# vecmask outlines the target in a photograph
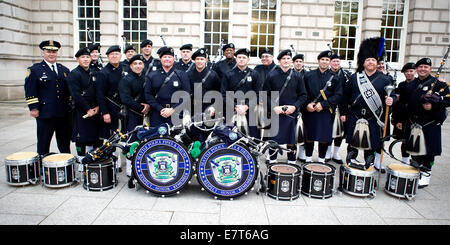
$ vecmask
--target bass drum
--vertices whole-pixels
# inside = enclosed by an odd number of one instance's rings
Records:
[[[192,159],[188,152],[187,148],[182,144],[172,138],[167,136],[156,137],[141,143],[136,150],[133,159],[132,166],[134,175],[140,185],[151,193],[162,197],[177,194],[188,184],[192,176]]]
[[[198,182],[206,191],[218,198],[231,199],[247,193],[253,186],[258,176],[258,168],[256,158],[251,154],[249,149],[245,146],[240,144],[235,144],[229,148],[222,142],[213,144],[203,152],[200,157],[196,169]]]

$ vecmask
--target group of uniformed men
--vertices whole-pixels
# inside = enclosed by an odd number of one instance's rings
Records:
[[[277,105],[269,107],[271,112],[279,116],[278,133],[271,138],[280,144],[286,144],[291,151],[288,155],[288,162],[295,164],[297,159],[303,162],[312,162],[314,142],[318,142],[318,162],[323,163],[330,160],[342,165],[339,149],[344,136],[348,145],[348,151],[355,160],[359,149],[364,149],[365,158],[374,156],[373,164],[377,170],[384,171],[380,161],[383,128],[384,108],[393,106],[392,122],[396,136],[407,139],[413,124],[421,125],[426,142],[426,154],[412,157],[424,167],[420,170],[429,174],[420,179],[420,187],[428,186],[434,157],[441,154],[441,126],[446,118],[446,108],[448,104],[448,88],[446,83],[438,80],[430,75],[432,65],[430,59],[424,58],[414,63],[407,63],[402,70],[406,78],[389,97],[384,88],[393,83],[392,77],[386,75],[381,65],[377,70],[377,64],[382,60],[380,55],[363,44],[376,39],[368,39],[362,42],[358,58],[357,72],[351,75],[340,67],[340,57],[328,49],[317,56],[318,68],[306,72],[303,68],[303,54],[293,54],[290,49],[281,51],[277,56],[278,66],[274,61],[274,57],[270,48],[260,51],[261,64],[252,69],[248,67],[251,52],[246,48],[237,50],[231,42],[223,47],[224,59],[214,64],[209,63],[207,50],[201,48],[192,53],[192,44],[185,44],[180,49],[182,58],[176,63],[173,48],[163,46],[158,50],[159,60],[152,57],[152,40],[143,40],[140,55],[132,45],[123,49],[126,59],[121,62],[122,50],[118,45],[111,46],[106,52],[108,63],[104,67],[99,61],[99,44],[79,49],[75,56],[80,65],[71,71],[55,61],[62,44],[52,40],[44,41],[39,45],[44,60],[29,67],[25,81],[25,96],[32,117],[37,119],[37,150],[40,155],[48,154],[51,140],[55,132],[59,151],[63,153],[70,153],[70,139],[75,143],[78,156],[84,156],[86,152],[102,144],[119,126],[119,118],[126,118],[122,123],[122,130],[129,131],[143,124],[144,116],[149,115],[151,128],[166,123],[171,124],[171,117],[179,103],[172,102],[172,95],[179,90],[192,94],[197,85],[201,85],[203,95],[209,91],[220,91],[225,103],[227,91],[257,92],[268,91],[278,91]],[[368,135],[369,147],[352,144],[360,119],[364,119],[369,128]],[[233,113],[248,116],[253,110],[247,100],[235,103]],[[296,137],[297,121],[303,119],[304,144],[299,146]],[[346,136],[333,134],[333,125],[339,120],[345,124]],[[263,138],[260,128],[250,125],[248,134],[254,137]],[[213,116],[217,109],[210,104],[202,103],[202,110]],[[432,88],[441,92],[439,97],[423,96]],[[407,143],[405,139],[402,149],[403,160],[408,163]],[[131,162],[127,161],[126,175],[131,176]],[[271,154],[268,162],[276,162],[277,154]]]

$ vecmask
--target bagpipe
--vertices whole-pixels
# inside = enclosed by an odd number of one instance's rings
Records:
[[[450,47],[449,45],[445,54],[435,75],[435,80],[431,83],[430,88],[427,92],[426,94],[422,95],[421,100],[426,103],[436,103],[442,100],[440,99],[445,96],[447,98],[449,98],[450,96],[449,94],[444,94],[445,88],[445,87],[437,91],[435,91],[435,86],[436,84],[439,80],[440,74],[446,63],[446,61],[450,52]],[[450,84],[447,84],[447,87],[450,86]]]
[[[93,45],[95,44],[95,41],[92,35],[92,33],[89,27],[87,29],[88,41],[90,41],[92,46]],[[102,57],[100,52],[99,53],[98,63],[100,67],[101,65],[102,67],[103,63]]]

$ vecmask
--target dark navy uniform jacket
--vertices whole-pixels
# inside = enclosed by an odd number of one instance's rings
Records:
[[[242,71],[236,66],[235,68],[225,73],[221,80],[221,92],[225,103],[226,100],[226,91],[241,91],[245,94],[249,91],[254,91],[258,95],[259,91],[261,91],[262,87],[260,82],[258,73],[252,69],[248,67]],[[241,80],[247,76],[247,79],[241,83]],[[248,76],[246,74],[250,73]],[[244,103],[247,104],[249,103]]]
[[[263,90],[267,91],[270,98],[270,91],[281,91],[290,73],[292,78],[288,82],[287,86],[279,96],[279,105],[292,105],[296,107],[296,111],[289,116],[281,114],[279,116],[279,129],[278,134],[273,137],[275,141],[281,144],[295,144],[295,135],[296,119],[299,110],[306,103],[307,95],[302,75],[298,72],[292,69],[285,72],[279,67],[276,67],[273,71],[269,72],[263,87]],[[271,104],[269,108],[274,108]],[[272,101],[268,98],[268,102]]]
[[[88,110],[97,106],[95,86],[96,79],[91,70],[85,70],[80,66],[79,66],[72,70],[67,79],[67,81],[75,108],[73,121],[72,142],[92,142],[99,139],[100,127],[100,116],[96,115],[88,118],[81,118],[86,114]]]
[[[376,117],[373,114],[362,97],[357,83],[357,73],[354,73],[350,78],[345,87],[342,102],[341,115],[346,115],[347,127],[347,136],[346,141],[351,142],[353,135],[354,129],[356,125],[356,121],[361,118],[365,118],[369,123],[371,145],[374,150],[379,149],[381,146],[382,128],[377,123]],[[377,70],[373,75],[367,77],[374,87],[382,102],[383,112],[386,108],[385,99],[387,95],[384,89],[386,86],[391,85],[391,79],[387,76]],[[392,93],[391,96],[394,100],[394,107],[395,105],[396,95]],[[380,121],[384,122],[384,117],[382,114]]]
[[[118,88],[118,84],[121,79],[125,74],[123,70],[121,64],[116,68],[109,63],[98,73],[97,80],[96,93],[98,104],[100,108],[101,115],[110,114],[110,103],[106,97],[110,98],[120,104],[120,100]]]
[[[271,64],[267,66],[262,64],[258,65],[253,69],[257,72],[258,72],[261,85],[264,86],[264,84],[268,75],[269,72],[274,70],[276,66],[276,65],[273,61]]]
[[[233,59],[230,63],[227,59],[222,60],[218,62],[213,65],[213,70],[216,72],[220,79],[223,79],[224,75],[229,71],[236,67],[236,60],[234,57]]]
[[[26,101],[30,110],[37,109],[39,110],[39,118],[66,117],[70,111],[70,95],[66,80],[67,77],[70,72],[68,68],[58,63],[56,63],[58,74],[52,71],[45,61],[43,61],[28,68],[27,72],[28,72],[24,85]]]
[[[137,112],[141,112],[144,108],[144,106],[140,104],[145,102],[144,89],[145,79],[144,75],[139,76],[137,73],[131,72],[121,79],[119,83],[119,87],[121,102],[125,105]]]
[[[342,97],[342,84],[338,76],[332,73],[330,69],[327,70],[323,73],[318,69],[305,73],[304,77],[305,85],[308,95],[307,104],[317,99],[316,102],[320,102],[325,111],[326,110],[331,107],[334,110],[336,106],[340,101]],[[324,89],[325,94],[327,98],[326,102],[322,96],[321,97],[320,90]],[[324,87],[333,75],[335,75],[331,81],[331,85]]]
[[[156,59],[151,56],[149,59],[144,61],[145,67],[143,71],[143,74],[147,74],[147,75],[151,72],[156,70],[162,67],[161,62],[159,59]],[[150,69],[150,70],[147,69],[151,68]]]
[[[412,123],[417,123],[421,125],[425,138],[427,154],[433,156],[440,155],[442,151],[441,138],[441,126],[447,117],[446,112],[446,108],[448,105],[445,100],[441,98],[438,102],[432,104],[432,108],[429,112],[423,108],[424,101],[421,97],[431,89],[431,83],[436,82],[433,91],[440,91],[442,88],[441,96],[449,95],[449,89],[446,83],[438,81],[436,78],[430,75],[423,80],[416,78],[412,81],[406,84],[403,89],[399,91],[400,95],[399,102],[404,108],[405,113],[398,114],[398,119],[405,122],[404,128],[406,137],[410,134],[410,128]]]
[[[92,77],[93,73],[89,68],[86,72],[81,66],[79,66],[72,70],[67,79],[67,81],[73,101],[76,107],[80,108],[86,112],[90,109],[97,106],[96,93],[96,88],[95,84],[96,78]]]
[[[220,92],[221,84],[221,83],[215,71],[206,67],[200,72],[199,73],[195,67],[194,68],[190,70],[187,74],[188,77],[190,82],[191,100],[192,104],[194,103],[194,96],[195,86],[199,86],[201,83],[202,89],[202,99],[206,92],[211,91],[211,90]],[[204,110],[211,104],[209,103],[203,103],[202,108],[202,110]],[[204,81],[202,80],[205,79]]]
[[[295,70],[290,69],[285,73],[280,67],[276,67],[273,71],[269,73],[263,87],[263,90],[268,92],[269,97],[271,91],[276,91],[280,92],[291,71],[292,70],[292,74],[287,86],[284,90],[282,95],[280,95],[279,100],[279,105],[291,105],[295,106],[298,110],[305,105],[307,97],[305,86],[303,79],[300,73]]]
[[[90,66],[90,70],[96,72],[100,71],[103,67],[103,65],[98,62],[98,61],[94,63],[95,62],[91,61]]]
[[[147,75],[147,81],[144,90],[145,96],[147,103],[151,106],[151,111],[150,122],[151,126],[158,126],[163,123],[167,123],[171,124],[171,118],[164,118],[160,115],[160,111],[164,108],[168,107],[175,108],[182,103],[172,103],[171,100],[172,95],[177,91],[185,91],[190,95],[190,86],[189,79],[186,73],[182,71],[176,69],[173,67],[166,73],[162,68],[155,71],[151,72]],[[164,82],[166,78],[170,76],[174,72],[171,78],[161,90],[160,89]]]
[[[195,69],[195,65],[191,59],[187,64],[180,58],[178,62],[175,62],[174,66],[175,68],[186,72],[190,67],[190,71],[191,70]]]

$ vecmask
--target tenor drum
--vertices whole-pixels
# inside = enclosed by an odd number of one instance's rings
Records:
[[[301,193],[309,197],[316,198],[324,199],[332,197],[334,193],[334,185],[335,171],[335,167],[329,164],[321,163],[309,163],[303,165],[302,172],[302,180]]]
[[[110,158],[105,160],[84,165],[83,178],[83,188],[89,191],[103,191],[111,189],[118,185],[117,174],[114,161]]]
[[[234,144],[229,147],[224,142],[219,142],[209,146],[200,156],[196,169],[198,182],[203,187],[202,190],[205,190],[217,198],[226,199],[232,199],[247,193],[253,186],[258,176],[258,168],[256,158],[251,154],[249,149],[245,146],[240,144]]]
[[[76,157],[71,154],[66,154],[55,154],[47,156],[42,159],[42,164],[43,182],[45,186],[53,188],[65,187],[70,185],[76,182],[75,173],[75,167]]]
[[[193,161],[185,145],[171,137],[165,136],[153,138],[147,141],[141,142],[134,154],[132,165],[134,175],[139,184],[147,190],[152,193],[159,196],[168,196],[181,193],[180,192],[189,182],[192,176],[192,163]]]
[[[386,180],[385,191],[389,194],[398,197],[403,198],[410,199],[414,198],[417,192],[418,187],[418,183],[420,176],[420,172],[418,169],[406,164],[389,164],[386,169],[386,175],[387,173]]]
[[[268,165],[267,172],[267,194],[268,196],[278,200],[289,200],[291,201],[297,199],[300,195],[300,184],[301,168],[295,165],[284,163],[276,163]]]
[[[366,170],[362,170],[350,167],[346,164],[340,166],[340,181],[339,186],[341,187],[342,191],[351,195],[358,196],[363,196],[363,197],[375,194],[375,177],[376,171],[374,167],[372,166]]]
[[[36,184],[40,177],[39,168],[40,156],[35,152],[19,152],[8,155],[5,158],[6,180],[7,184],[15,186],[21,186],[31,184]]]

